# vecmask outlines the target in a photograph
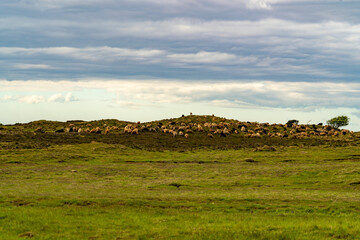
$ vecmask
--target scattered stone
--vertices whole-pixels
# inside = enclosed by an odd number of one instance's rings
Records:
[[[169,185],[169,186],[173,186],[178,188],[184,185],[180,184],[181,183],[172,183],[170,184]]]
[[[245,162],[254,163],[258,162],[258,161],[248,158],[249,159],[245,159]]]
[[[356,181],[358,182],[353,182],[348,185],[360,185],[360,181]]]
[[[65,129],[63,128],[59,129],[58,129],[54,132],[57,133],[61,133],[65,132]]]
[[[26,232],[18,235],[20,236],[18,237],[26,237],[31,238],[35,236],[35,234],[31,232]]]

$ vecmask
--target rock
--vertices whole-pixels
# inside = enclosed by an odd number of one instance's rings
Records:
[[[58,129],[54,132],[57,133],[61,133],[65,132],[64,128],[60,128],[62,129]]]

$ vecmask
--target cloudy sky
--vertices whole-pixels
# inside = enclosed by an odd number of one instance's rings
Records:
[[[0,5],[0,105],[1,111],[0,122],[5,124],[43,119],[63,121],[73,119],[91,120],[109,118],[133,121],[147,121],[180,116],[184,114],[211,114],[247,121],[270,122],[285,122],[290,119],[298,119],[303,124],[323,122],[337,115],[348,115],[351,119],[350,129],[360,131],[360,1],[349,0],[29,0],[1,0]]]

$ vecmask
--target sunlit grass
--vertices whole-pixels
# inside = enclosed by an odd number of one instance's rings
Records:
[[[360,234],[359,206],[360,198],[360,167],[359,148],[355,146],[339,147],[277,147],[275,151],[256,151],[252,148],[236,150],[217,150],[165,151],[159,152],[128,148],[122,145],[93,142],[88,144],[58,145],[40,149],[12,149],[0,151],[0,239],[19,239],[32,237],[34,239],[332,239],[356,239]]]

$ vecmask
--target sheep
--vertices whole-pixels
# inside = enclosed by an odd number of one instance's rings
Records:
[[[173,137],[175,137],[179,134],[175,131],[173,131],[172,135],[173,133]]]
[[[181,131],[179,131],[179,136],[183,136],[185,134]]]
[[[95,127],[97,128],[91,130],[90,133],[95,133],[100,134],[101,133],[101,129],[99,127]]]
[[[250,135],[252,136],[250,137],[261,137],[261,134],[259,133],[255,133]]]
[[[214,137],[210,132],[207,136],[210,138],[213,138]]]
[[[185,126],[182,126],[178,127],[178,130],[186,130],[186,127]]]
[[[283,134],[279,133],[276,133],[276,136],[279,137],[283,137]]]
[[[134,128],[131,132],[131,134],[137,134],[135,135],[139,134],[139,132],[138,128]]]
[[[187,138],[189,137],[189,134],[185,134],[184,137]]]
[[[222,132],[222,130],[220,129],[218,129],[213,133],[217,134],[221,134]]]
[[[130,133],[131,131],[131,129],[127,126],[125,126],[124,129],[124,133]]]

